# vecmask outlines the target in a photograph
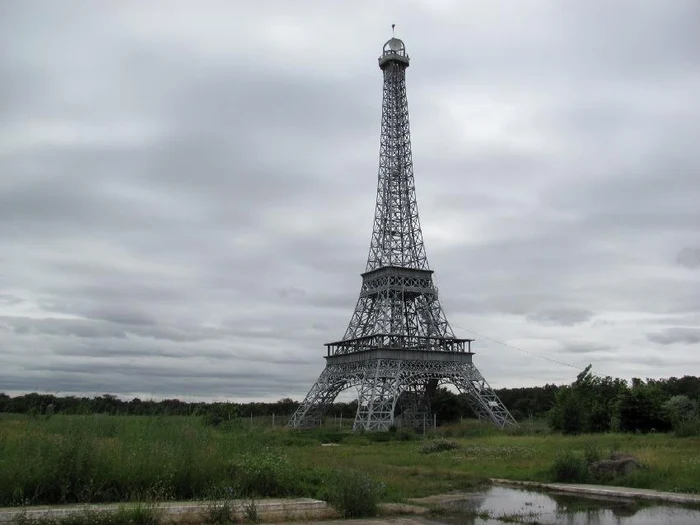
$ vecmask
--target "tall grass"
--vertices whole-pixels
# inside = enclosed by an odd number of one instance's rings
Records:
[[[0,434],[0,505],[11,505],[43,503],[106,502],[110,501],[188,499],[204,497],[215,489],[232,490],[241,496],[250,495],[271,496],[306,495],[310,492],[304,482],[307,474],[314,477],[313,466],[294,466],[271,449],[279,449],[276,433],[258,429],[213,429],[203,425],[200,419],[188,417],[151,417],[55,416],[49,419],[37,418],[3,418]]]
[[[0,414],[0,506],[31,504],[209,499],[223,497],[248,498],[299,496],[323,498],[328,495],[328,484],[334,475],[355,470],[384,485],[381,498],[394,501],[473,486],[478,481],[493,477],[518,480],[553,481],[552,465],[563,449],[586,458],[593,450],[629,452],[637,457],[647,468],[623,479],[628,486],[700,493],[700,438],[678,438],[670,434],[631,435],[611,434],[564,436],[549,433],[535,422],[531,428],[505,432],[477,422],[467,422],[427,432],[428,442],[447,437],[460,445],[422,454],[422,433],[352,433],[326,428],[309,431],[263,428],[227,421],[213,428],[197,417],[79,416],[26,417]]]

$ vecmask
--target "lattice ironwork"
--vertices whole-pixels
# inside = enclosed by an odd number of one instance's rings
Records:
[[[327,344],[326,367],[290,421],[292,427],[314,426],[320,422],[325,408],[345,389],[356,387],[358,392],[358,406],[354,429],[385,430],[395,423],[396,404],[401,399],[402,422],[413,424],[429,415],[429,400],[437,385],[448,383],[467,395],[472,408],[477,415],[502,427],[515,421],[472,362],[471,339],[456,339],[441,306],[428,263],[418,213],[413,170],[405,76],[409,62],[404,43],[393,37],[384,46],[378,65],[383,72],[383,101],[377,195],[373,229],[367,264],[358,301],[342,340]]]

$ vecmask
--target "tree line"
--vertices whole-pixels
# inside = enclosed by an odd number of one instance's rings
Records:
[[[497,389],[496,393],[517,420],[546,418],[553,430],[568,433],[620,431],[633,432],[668,431],[672,429],[688,434],[700,432],[700,377],[688,376],[663,379],[634,379],[629,383],[623,379],[593,375],[590,365],[569,385],[547,384],[543,386]],[[60,414],[159,415],[203,416],[214,423],[228,419],[247,417],[275,416],[282,418],[291,416],[300,403],[287,397],[274,402],[235,403],[231,402],[188,402],[177,399],[136,399],[124,400],[109,394],[93,397],[63,396],[35,393],[13,396],[0,393],[0,412],[28,414]],[[431,409],[440,424],[458,421],[462,418],[474,417],[465,394],[456,394],[444,388],[438,388],[431,402]],[[328,407],[327,415],[331,417],[353,418],[358,404],[354,401],[349,403],[337,402]]]

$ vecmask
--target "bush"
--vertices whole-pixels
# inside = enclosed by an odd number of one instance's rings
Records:
[[[554,481],[559,482],[575,482],[582,483],[587,481],[589,477],[588,468],[588,464],[586,460],[583,456],[577,455],[568,451],[557,456],[552,467],[552,476]]]
[[[584,456],[586,464],[589,465],[602,459],[602,454],[600,450],[597,446],[593,445],[588,445],[584,451]]]
[[[240,495],[256,497],[277,497],[297,494],[299,478],[286,458],[277,454],[268,451],[260,454],[245,456],[242,461],[230,464],[228,470],[232,482]]]
[[[377,512],[377,505],[383,491],[383,485],[375,481],[364,473],[353,471],[338,472],[328,480],[327,501],[340,513],[343,518],[355,518],[375,516]]]
[[[685,395],[676,395],[666,402],[664,406],[665,411],[671,421],[672,427],[677,437],[685,437],[700,436],[700,409],[697,402]]]
[[[341,443],[347,434],[338,430],[316,429],[313,432],[313,434],[320,443]]]
[[[456,449],[460,447],[460,444],[456,441],[442,438],[438,438],[425,441],[419,448],[419,452],[422,454],[427,454],[444,451]]]
[[[416,432],[409,428],[401,428],[396,434],[395,438],[399,441],[409,441],[413,440],[417,438]]]
[[[682,421],[678,421],[678,422],[674,424],[674,432],[677,437],[695,437],[700,436],[700,417],[695,417],[697,418]]]

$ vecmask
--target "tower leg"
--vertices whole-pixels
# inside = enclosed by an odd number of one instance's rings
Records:
[[[352,430],[385,431],[394,424],[394,412],[401,390],[402,385],[399,380],[401,364],[399,361],[379,360],[367,362],[368,367],[365,372],[365,376],[358,389],[358,407],[354,424]]]
[[[462,393],[466,394],[469,404],[479,419],[484,420],[490,420],[500,428],[510,425],[517,425],[516,421],[480,373],[478,369],[472,364],[465,364],[460,367],[460,373],[453,378],[453,383],[458,389]]]
[[[331,404],[340,392],[346,388],[347,379],[342,370],[337,367],[326,366],[316,382],[311,389],[288,423],[288,427],[301,428],[309,428],[321,425],[323,415],[329,404]]]

